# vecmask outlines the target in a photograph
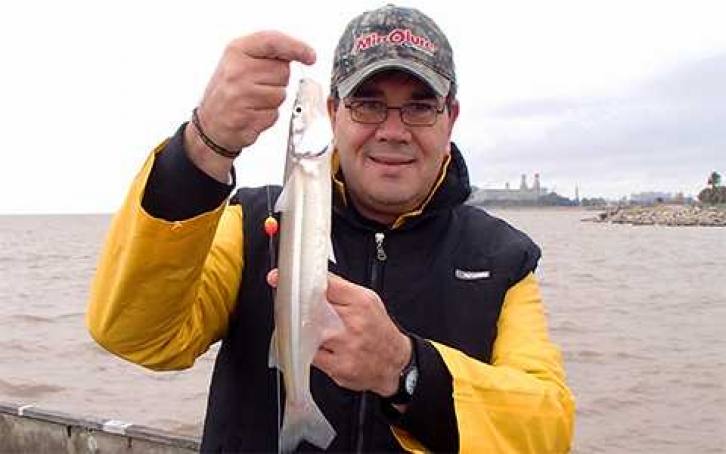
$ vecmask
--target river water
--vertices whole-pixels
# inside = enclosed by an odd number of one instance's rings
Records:
[[[594,213],[576,209],[498,209],[492,211],[528,233],[544,250],[538,273],[549,317],[551,335],[563,350],[571,387],[577,398],[575,453],[726,453],[726,239],[726,228],[634,226],[580,222]],[[200,358],[191,370],[169,373],[150,372],[112,356],[97,346],[84,329],[84,314],[89,284],[110,217],[106,215],[0,216],[0,402],[30,404],[79,416],[115,419],[155,427],[187,435],[200,435],[216,347]]]

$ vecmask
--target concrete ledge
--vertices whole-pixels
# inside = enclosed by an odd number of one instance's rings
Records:
[[[50,452],[87,453],[112,453],[189,454],[199,451],[200,441],[196,438],[177,435],[165,431],[121,421],[82,417],[43,409],[34,406],[0,402],[0,453]]]

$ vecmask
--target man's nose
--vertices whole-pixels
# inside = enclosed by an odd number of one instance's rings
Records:
[[[398,108],[389,110],[386,118],[382,123],[378,125],[376,132],[376,138],[383,141],[404,142],[410,141],[411,137],[411,132],[408,126],[403,123],[401,117],[401,112]]]

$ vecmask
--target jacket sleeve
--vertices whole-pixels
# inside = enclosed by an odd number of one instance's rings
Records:
[[[431,342],[442,357],[452,377],[454,406],[459,438],[459,450],[463,453],[565,453],[570,451],[574,427],[574,399],[566,384],[562,359],[558,348],[549,340],[539,287],[532,273],[507,291],[498,324],[498,335],[495,341],[491,365],[481,362],[451,347],[435,342]],[[403,430],[394,427],[394,433],[406,449],[413,452],[424,452],[423,446]]]
[[[157,370],[173,370],[187,368],[216,341],[223,337],[227,329],[227,321],[236,299],[242,270],[242,208],[223,203],[215,209],[182,221],[169,221],[154,217],[143,208],[141,203],[156,155],[164,150],[165,142],[155,150],[135,179],[122,207],[112,220],[107,238],[99,258],[96,274],[91,288],[86,322],[91,335],[107,350],[132,362]]]

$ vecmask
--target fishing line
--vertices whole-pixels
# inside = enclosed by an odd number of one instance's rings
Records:
[[[266,185],[267,207],[268,215],[264,222],[264,229],[268,237],[268,249],[270,261],[270,271],[277,267],[276,259],[277,261],[274,239],[278,231],[278,223],[273,214],[272,203],[270,191],[270,185]],[[276,367],[276,384],[277,406],[278,453],[281,453],[281,437],[282,415],[281,388],[281,371],[279,367]],[[278,362],[280,357],[279,346],[279,342],[275,342],[275,352]],[[270,287],[273,303],[276,296],[276,287]]]

